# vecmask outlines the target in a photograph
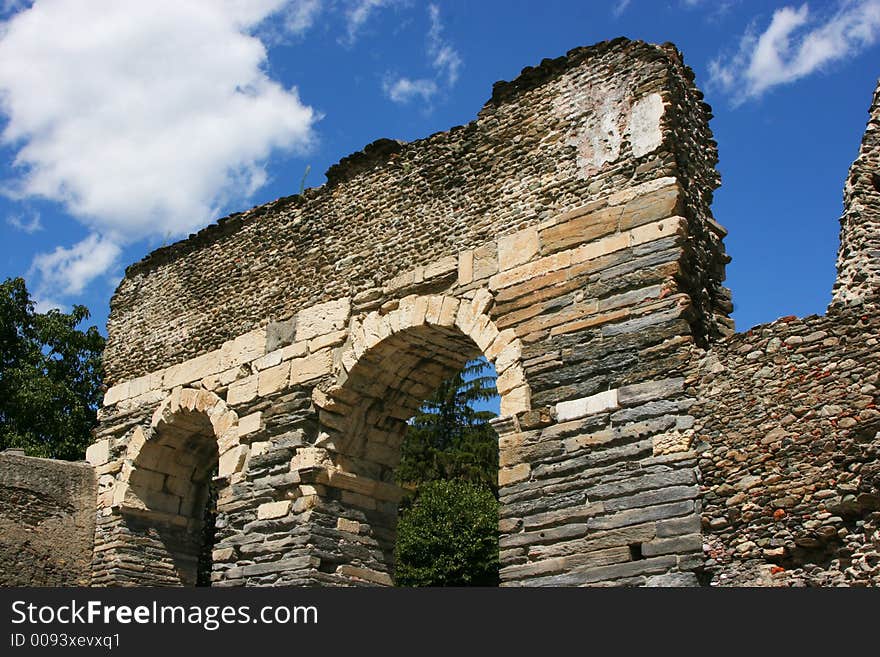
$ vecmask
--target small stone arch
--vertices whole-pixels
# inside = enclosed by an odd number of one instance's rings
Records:
[[[175,388],[156,409],[147,427],[135,427],[127,442],[122,467],[115,485],[112,508],[118,512],[126,526],[123,542],[130,543],[123,549],[150,573],[150,584],[191,585],[196,583],[198,569],[203,550],[204,510],[212,487],[222,489],[241,475],[249,449],[238,441],[238,417],[219,396],[209,391],[191,388]],[[222,504],[218,504],[218,515],[223,513]]]

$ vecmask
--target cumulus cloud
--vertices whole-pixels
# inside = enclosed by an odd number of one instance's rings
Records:
[[[427,104],[440,90],[441,83],[450,89],[457,82],[463,61],[457,50],[443,36],[443,28],[438,5],[431,4],[428,8],[430,25],[426,38],[426,52],[430,66],[434,71],[433,77],[414,79],[403,76],[387,76],[383,82],[383,89],[390,100],[399,103],[407,103],[419,97]]]
[[[285,9],[292,31],[306,30],[321,4],[312,0],[207,0],[193,3],[165,0],[42,0],[0,24],[0,109],[7,119],[0,142],[15,151],[13,176],[3,181],[3,192],[15,199],[41,198],[56,201],[91,230],[91,236],[77,245],[36,256],[33,269],[68,294],[75,294],[103,268],[110,267],[123,244],[152,236],[181,237],[213,220],[224,207],[244,200],[268,180],[265,163],[272,151],[300,152],[311,145],[316,112],[301,101],[296,87],[286,88],[265,74],[266,46],[251,33],[267,18]]]
[[[823,69],[833,63],[851,58],[876,43],[880,35],[880,0],[851,0],[838,3],[835,13],[822,16],[813,15],[807,3],[797,7],[786,6],[775,11],[768,27],[760,34],[754,22],[741,39],[737,52],[731,56],[717,58],[710,63],[710,84],[729,94],[735,105],[761,96],[773,87],[790,83]]]
[[[40,231],[44,228],[41,221],[41,215],[37,212],[32,212],[28,218],[22,215],[12,215],[7,217],[6,223],[17,230],[28,234],[32,234]]]
[[[34,259],[29,275],[38,273],[40,282],[36,296],[45,298],[47,294],[59,294],[67,296],[80,294],[88,283],[105,272],[114,265],[121,251],[119,244],[93,233],[70,248],[58,247],[52,252],[39,254]]]

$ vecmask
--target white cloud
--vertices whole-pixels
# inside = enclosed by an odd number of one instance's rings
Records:
[[[412,80],[402,77],[395,80],[387,79],[383,82],[383,89],[388,97],[394,102],[401,103],[407,103],[420,96],[424,102],[428,103],[438,90],[437,84],[433,80],[427,79],[422,79]]]
[[[453,87],[458,79],[463,60],[455,48],[442,37],[443,27],[440,17],[440,11],[438,5],[430,4],[428,8],[430,26],[426,38],[426,50],[430,66],[435,72],[433,78],[412,79],[404,76],[386,76],[382,86],[389,99],[398,103],[408,103],[419,97],[427,104],[440,90],[441,82],[447,87]]]
[[[284,15],[284,24],[286,32],[295,36],[301,36],[313,26],[317,17],[323,9],[321,0],[295,0],[287,5]]]
[[[346,26],[346,37],[340,40],[347,45],[353,45],[357,38],[361,29],[373,13],[377,10],[395,4],[397,0],[354,0],[345,12]]]
[[[43,230],[40,213],[36,212],[31,212],[29,220],[20,215],[7,216],[6,223],[12,227],[28,234],[32,234]]]
[[[853,57],[880,40],[880,0],[849,0],[838,3],[836,13],[818,18],[812,15],[807,3],[796,8],[787,6],[775,11],[768,27],[763,33],[758,34],[753,23],[741,39],[738,51],[731,57],[718,57],[710,63],[710,84],[731,95],[735,105],[759,97],[775,86],[790,83],[823,69],[832,63]]]
[[[66,278],[56,273],[68,269],[66,289],[71,294],[93,275],[94,263],[103,262],[123,244],[152,236],[181,237],[208,223],[230,204],[239,204],[267,181],[265,162],[273,151],[301,152],[312,144],[316,112],[301,101],[295,87],[285,88],[265,74],[266,48],[251,32],[269,17],[286,10],[290,31],[306,30],[321,5],[315,0],[207,0],[192,2],[167,0],[44,0],[0,23],[0,111],[7,119],[0,143],[16,150],[12,177],[3,181],[3,191],[14,199],[43,198],[58,202],[100,238],[104,259],[94,259],[88,267],[77,259],[78,247],[54,252],[55,260],[35,260],[35,268],[58,285]]]
[[[612,13],[614,17],[618,17],[622,15],[627,9],[631,3],[631,0],[617,0],[617,1],[612,8]]]
[[[34,301],[34,308],[37,313],[46,314],[49,310],[56,309],[62,312],[66,312],[66,306],[63,304],[55,300],[47,298],[36,298]]]
[[[442,36],[443,27],[441,22],[439,9],[438,5],[430,4],[429,13],[431,24],[427,37],[427,52],[432,61],[432,65],[439,75],[444,76],[448,85],[453,86],[456,82],[463,62],[459,54]]]
[[[121,251],[119,245],[92,232],[88,237],[69,248],[59,246],[52,252],[39,254],[34,258],[29,275],[39,274],[40,280],[36,295],[40,298],[58,294],[68,296],[80,294],[89,283],[109,270],[116,262]]]

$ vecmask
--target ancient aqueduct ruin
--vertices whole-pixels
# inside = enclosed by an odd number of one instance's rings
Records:
[[[69,536],[65,568],[18,568],[5,583],[120,585],[186,585],[195,582],[201,520],[211,474],[219,490],[213,585],[390,585],[399,490],[393,476],[407,420],[439,383],[480,354],[497,368],[502,415],[493,422],[499,442],[501,584],[511,586],[880,584],[880,412],[877,408],[880,262],[880,90],[874,94],[867,134],[846,183],[837,279],[827,316],[788,317],[735,334],[730,291],[724,287],[724,228],[714,221],[709,204],[720,181],[708,107],[676,48],[616,39],[528,68],[514,82],[499,82],[475,121],[413,143],[379,140],[331,168],[324,186],[233,215],[130,266],[111,303],[105,364],[109,384],[87,465],[55,463],[13,455],[0,456],[2,532],[30,522],[29,551],[0,555],[7,565],[32,553],[48,564],[59,552],[57,536]],[[20,500],[29,495],[43,515],[23,519]],[[40,522],[56,539],[41,546]]]

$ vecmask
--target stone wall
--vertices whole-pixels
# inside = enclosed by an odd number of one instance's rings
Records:
[[[95,584],[189,584],[195,580],[203,503],[211,484],[219,491],[212,578],[216,585],[315,584],[391,584],[398,490],[393,477],[407,420],[443,379],[480,354],[497,367],[502,416],[495,422],[500,448],[502,579],[506,585],[695,583],[702,563],[696,457],[690,446],[694,393],[684,386],[691,351],[731,332],[729,292],[724,288],[723,231],[708,208],[717,182],[715,146],[708,128],[709,110],[676,49],[619,39],[546,61],[510,83],[499,83],[475,122],[409,145],[380,141],[330,169],[326,186],[227,219],[130,267],[112,302],[106,363],[110,382],[89,459],[99,476]]]
[[[694,435],[702,477],[703,522],[707,574],[716,585],[829,586],[829,585],[880,585],[880,394],[880,296],[880,83],[869,110],[869,120],[861,148],[846,180],[837,278],[828,315],[803,318],[787,317],[716,343],[708,352],[696,351],[687,383],[696,394]]]
[[[714,168],[716,153],[707,125],[707,112],[676,49],[620,39],[581,49],[524,71],[514,82],[496,84],[491,99],[472,122],[409,144],[380,140],[329,169],[327,184],[220,220],[191,238],[156,251],[129,269],[112,300],[105,357],[108,381],[113,384],[147,374],[222,346],[223,342],[322,302],[365,294],[434,259],[489,244],[499,237],[582,207],[586,202],[644,183],[675,176],[689,211],[695,252],[694,303],[706,332],[713,331],[717,303],[724,309],[729,298],[718,286],[718,272],[710,262],[718,238],[707,232],[710,196],[718,181]],[[596,235],[615,230],[608,215]]]
[[[695,358],[696,367],[686,383],[694,387],[699,401],[690,410],[696,418],[695,435],[702,481],[703,529],[707,555],[706,570],[714,585],[808,585],[815,586],[880,584],[880,410],[876,407],[880,401],[880,318],[877,305],[867,305],[820,317],[784,318],[736,335]]]
[[[89,584],[95,526],[95,479],[93,469],[86,464],[28,457],[7,451],[0,453],[0,586],[84,586]]]
[[[872,297],[880,287],[880,84],[875,90],[869,113],[869,119],[859,153],[849,172],[844,189],[844,213],[841,219],[840,244],[837,261],[837,279],[834,286],[832,308],[849,305],[857,305]]]
[[[847,183],[834,300],[826,317],[788,318],[733,335],[731,295],[724,287],[724,229],[710,216],[712,193],[719,183],[708,109],[675,48],[618,39],[543,62],[509,83],[499,83],[475,122],[407,145],[382,139],[330,169],[326,186],[230,217],[131,266],[113,299],[106,361],[110,383],[89,457],[98,477],[94,584],[193,584],[200,565],[204,509],[213,487],[218,497],[210,579],[217,585],[391,585],[399,487],[393,481],[407,420],[440,382],[475,356],[484,355],[497,369],[502,415],[493,422],[499,438],[500,537],[502,585],[812,585],[880,583],[880,414],[878,402],[877,239],[880,104],[875,93],[868,130]]]

